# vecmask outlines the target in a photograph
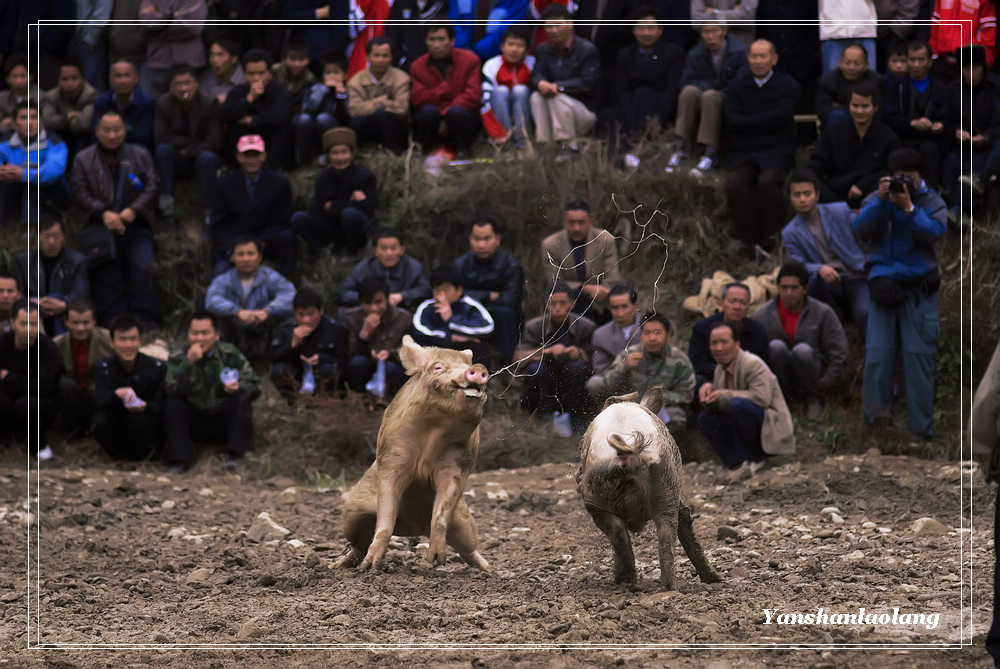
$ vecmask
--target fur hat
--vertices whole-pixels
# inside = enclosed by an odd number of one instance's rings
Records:
[[[345,127],[334,127],[324,133],[322,137],[322,146],[324,152],[328,152],[331,147],[337,145],[347,145],[353,153],[356,148],[357,139],[356,134],[352,129]]]
[[[969,44],[958,48],[955,52],[955,56],[958,62],[959,66],[966,65],[986,65],[987,60],[986,55],[986,48],[980,44]]]

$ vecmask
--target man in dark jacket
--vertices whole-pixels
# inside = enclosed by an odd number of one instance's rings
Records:
[[[157,290],[153,269],[154,250],[153,235],[148,219],[156,198],[158,182],[152,158],[146,149],[136,144],[125,143],[126,131],[125,121],[119,112],[109,109],[102,113],[95,128],[97,143],[77,153],[69,177],[72,200],[88,214],[88,224],[94,226],[103,225],[112,233],[115,246],[115,258],[103,266],[90,268],[91,296],[97,308],[99,323],[107,325],[118,315],[129,313],[138,318],[146,330],[156,329],[159,316]]]
[[[189,65],[181,64],[172,67],[169,73],[169,91],[156,100],[154,132],[155,148],[155,163],[161,179],[161,189],[158,203],[160,212],[165,217],[172,217],[174,212],[174,182],[176,173],[189,174],[193,171],[200,188],[201,206],[205,211],[212,208],[213,186],[217,171],[221,165],[222,133],[218,120],[218,104],[216,100],[200,92],[195,72]]]
[[[425,154],[429,154],[446,138],[454,143],[457,154],[465,158],[471,157],[471,147],[480,125],[479,110],[481,95],[481,61],[472,51],[454,48],[454,27],[450,24],[428,26],[426,33],[427,53],[412,63],[410,70],[411,78],[411,102],[414,108],[414,136],[421,144]]]
[[[852,43],[843,50],[839,63],[838,68],[823,75],[817,82],[818,89],[816,97],[816,114],[824,126],[848,119],[851,93],[861,82],[868,82],[876,86],[881,85],[881,77],[869,68],[867,50],[860,43]]]
[[[680,149],[672,154],[668,161],[667,169],[668,173],[674,172],[689,154],[697,150],[701,156],[695,169],[694,176],[714,168],[723,124],[723,111],[724,91],[737,75],[746,69],[747,59],[746,52],[738,43],[727,37],[727,27],[716,24],[707,24],[700,27],[701,42],[687,55],[681,76],[675,132],[681,143]]]
[[[750,292],[747,286],[741,283],[730,283],[723,287],[722,296],[721,311],[698,321],[693,325],[689,342],[688,355],[697,375],[697,387],[712,381],[716,365],[710,349],[710,335],[713,328],[721,322],[739,323],[741,327],[740,345],[743,350],[753,353],[762,359],[766,363],[768,359],[768,339],[764,327],[746,316],[750,298]]]
[[[818,4],[815,0],[759,0],[756,15],[756,37],[772,43],[781,59],[775,69],[791,76],[802,89],[794,113],[813,113],[815,109],[815,99],[816,83],[821,74],[821,63],[819,43]]]
[[[166,365],[161,361],[139,352],[141,331],[139,323],[129,316],[119,316],[111,326],[111,344],[114,355],[97,363],[94,369],[96,410],[94,421],[94,436],[113,459],[140,460],[151,456],[163,442],[163,411],[165,399],[165,385]]]
[[[58,403],[58,381],[64,370],[61,356],[52,341],[45,335],[39,333],[39,314],[37,306],[22,299],[12,308],[11,331],[0,336],[0,439],[12,435],[19,439],[25,438],[27,425],[37,426],[37,439],[29,443],[29,450],[37,460],[49,460],[54,456],[46,438],[48,429],[55,421]]]
[[[110,72],[110,80],[111,88],[97,97],[94,102],[92,131],[96,134],[96,124],[106,110],[118,111],[125,123],[126,131],[125,142],[139,144],[148,150],[153,150],[153,135],[155,99],[139,85],[139,77],[134,65],[125,59],[111,63]]]
[[[354,130],[346,127],[336,127],[323,134],[323,148],[328,157],[329,167],[316,175],[313,203],[310,212],[298,211],[291,218],[291,229],[305,240],[310,249],[317,250],[332,242],[337,250],[341,249],[350,257],[355,256],[366,244],[372,232],[371,228],[377,205],[377,186],[375,174],[366,167],[354,162],[357,138]]]
[[[455,260],[455,267],[463,281],[464,294],[482,304],[491,315],[495,324],[493,340],[498,348],[501,365],[509,365],[519,338],[522,318],[521,303],[524,280],[524,274],[520,264],[514,256],[500,247],[503,230],[502,223],[495,217],[488,214],[476,216],[469,229],[469,239],[470,251]]]
[[[774,69],[779,58],[773,44],[766,40],[756,40],[748,52],[749,72],[737,77],[725,90],[724,117],[730,140],[726,180],[725,184],[730,213],[735,222],[734,236],[744,244],[744,249],[752,251],[754,245],[770,246],[773,235],[780,229],[785,213],[783,190],[784,172],[794,166],[796,145],[794,133],[794,109],[801,89],[792,77]]]
[[[586,135],[594,127],[597,118],[594,110],[599,101],[600,57],[596,48],[591,42],[575,34],[568,10],[560,4],[550,4],[542,13],[548,40],[538,47],[535,65],[532,70],[531,85],[535,90],[530,99],[533,120],[535,124],[536,143],[546,144],[556,141],[561,142],[570,153],[577,153],[576,138]]]
[[[267,166],[272,169],[285,165],[291,155],[291,99],[286,87],[272,78],[272,59],[268,53],[260,49],[252,49],[243,56],[242,61],[246,82],[231,89],[219,112],[219,119],[228,124],[227,150],[235,148],[239,138],[248,135],[261,135],[272,150],[267,160]]]
[[[628,24],[623,21],[630,19],[629,14],[645,3],[628,0],[582,0],[566,4],[577,8],[573,15],[574,21],[573,29],[576,35],[594,45],[598,52],[600,63],[599,76],[595,96],[594,108],[603,108],[608,105],[620,106],[618,100],[610,94],[610,90],[617,64],[618,53],[630,44],[632,37]],[[664,14],[656,6],[655,11],[661,20],[675,18]],[[679,43],[668,36],[664,41],[675,45]],[[536,16],[534,7],[530,10]],[[543,3],[547,4],[564,4],[562,3]],[[690,0],[682,0],[685,4]]]
[[[65,237],[60,220],[43,212],[38,225],[38,251],[23,251],[17,258],[17,273],[21,295],[38,301],[46,333],[53,336],[67,332],[63,317],[69,304],[75,300],[90,296],[86,262],[81,254],[65,247]]]
[[[349,276],[341,283],[341,302],[349,307],[359,303],[359,287],[365,279],[372,276],[383,278],[387,283],[389,290],[388,299],[390,304],[412,310],[431,294],[431,289],[421,263],[411,256],[406,255],[402,235],[398,230],[386,228],[379,231],[375,237],[375,245],[373,257],[363,260],[356,265]]]
[[[849,96],[849,118],[825,124],[808,166],[821,180],[820,196],[822,202],[846,201],[853,208],[858,208],[863,198],[877,187],[879,178],[884,174],[887,156],[900,145],[899,139],[889,126],[877,117],[881,97],[879,85],[866,81],[856,85]]]
[[[633,15],[634,24],[632,30],[634,41],[618,51],[608,85],[613,106],[600,114],[600,123],[606,133],[613,137],[624,127],[627,142],[638,138],[646,129],[647,120],[651,118],[664,127],[676,117],[678,86],[686,53],[679,46],[662,39],[663,31],[654,12],[647,8]]]
[[[494,325],[491,315],[482,304],[464,294],[461,276],[454,267],[442,267],[434,270],[431,275],[433,297],[422,302],[417,308],[413,318],[414,340],[422,346],[435,346],[458,350],[468,349],[472,351],[474,362],[487,364],[489,351],[488,341],[492,336]]]
[[[348,350],[348,334],[345,328],[323,313],[321,296],[313,289],[306,287],[297,290],[293,301],[294,317],[285,321],[280,327],[272,345],[272,360],[271,380],[290,404],[294,404],[298,393],[310,395],[322,392],[336,392],[343,382]]]
[[[429,0],[423,3],[416,0],[396,0],[392,4],[385,31],[385,35],[392,40],[393,63],[408,73],[413,62],[426,53],[426,25],[448,21],[449,0]]]
[[[264,166],[268,159],[267,146],[260,135],[247,135],[240,138],[237,144],[236,158],[241,169],[228,172],[219,178],[216,183],[210,230],[213,241],[212,257],[214,264],[213,277],[230,269],[229,257],[236,238],[251,235],[260,241],[265,257],[275,259],[279,273],[289,278],[295,273],[296,243],[295,235],[289,227],[292,199],[290,182],[285,176]]]
[[[385,399],[391,399],[406,381],[407,375],[399,360],[397,352],[401,345],[403,335],[411,328],[412,316],[408,311],[392,305],[389,300],[390,290],[384,278],[371,276],[363,280],[358,289],[360,305],[347,310],[343,316],[343,324],[348,331],[350,357],[347,370],[348,387],[354,392],[364,392],[380,361],[384,363],[386,388]]]
[[[884,119],[900,138],[903,146],[917,149],[921,153],[922,168],[921,172],[929,187],[937,188],[940,183],[943,153],[947,147],[952,125],[951,97],[947,85],[930,74],[932,60],[930,47],[925,42],[912,42],[907,49],[909,76],[895,80],[889,85],[882,111]]]

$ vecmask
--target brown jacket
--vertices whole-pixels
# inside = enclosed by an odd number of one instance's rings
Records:
[[[614,236],[605,230],[592,227],[587,238],[585,250],[585,270],[586,282],[581,282],[578,278],[576,264],[567,231],[561,230],[543,239],[541,247],[542,261],[547,273],[549,285],[557,279],[576,289],[585,284],[601,284],[610,286],[621,281],[618,266],[618,255]]]
[[[71,102],[64,99],[58,86],[44,93],[41,98],[41,109],[43,124],[47,130],[62,134],[89,134],[93,111],[94,101],[98,94],[97,90],[88,82],[84,80],[81,92],[77,99]],[[66,120],[66,114],[73,111],[80,112],[79,116],[71,120]]]
[[[412,315],[404,309],[390,305],[384,315],[380,324],[374,331],[369,340],[361,340],[359,336],[366,316],[363,307],[359,306],[346,310],[343,314],[342,323],[348,331],[349,341],[349,356],[369,356],[371,351],[390,350],[395,358],[398,349],[401,345],[403,335],[409,330],[412,322]]]
[[[726,411],[730,400],[736,396],[746,399],[765,410],[761,439],[764,452],[771,455],[793,454],[795,450],[794,430],[791,416],[776,377],[762,360],[754,354],[740,350],[733,364],[735,390],[726,389],[725,368],[721,365],[716,365],[713,381],[713,387],[719,394],[718,400],[713,404],[706,405],[709,410]]]
[[[106,210],[121,211],[127,206],[148,218],[156,199],[158,180],[150,153],[143,147],[136,144],[125,144],[121,147],[123,158],[127,157],[132,163],[132,173],[142,181],[142,188],[138,190],[128,182],[127,175],[119,174],[125,182],[116,184],[111,172],[101,155],[97,144],[93,144],[76,155],[68,178],[73,201],[91,216]],[[123,197],[117,199],[119,192]]]
[[[88,379],[92,384],[94,366],[101,360],[114,355],[108,330],[101,327],[94,327],[91,337],[88,358]],[[71,345],[71,336],[69,332],[56,336],[53,340],[62,358],[68,376],[75,378],[74,364]]]
[[[376,83],[369,67],[353,75],[347,83],[349,113],[352,117],[370,115],[381,109],[398,116],[404,121],[409,118],[411,85],[411,78],[406,72],[391,66],[380,82]]]

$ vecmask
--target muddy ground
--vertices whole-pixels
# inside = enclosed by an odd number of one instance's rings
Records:
[[[220,471],[220,454],[209,452],[188,475],[166,475],[156,462],[118,468],[87,441],[60,446],[57,461],[30,479],[22,456],[11,448],[0,454],[0,666],[164,666],[171,667],[388,665],[476,667],[672,666],[829,667],[991,666],[980,644],[991,614],[992,494],[975,472],[971,497],[975,531],[962,531],[960,486],[971,478],[961,463],[868,451],[835,457],[810,448],[753,479],[734,484],[715,462],[690,463],[683,467],[697,534],[724,583],[701,585],[678,544],[678,592],[660,592],[652,525],[633,539],[642,583],[632,588],[613,584],[610,547],[586,514],[575,490],[574,443],[551,440],[538,427],[493,416],[485,424],[480,471],[470,477],[466,498],[479,526],[482,553],[497,572],[489,577],[454,559],[445,567],[430,571],[423,562],[424,545],[396,539],[379,574],[329,569],[345,547],[340,530],[340,500],[356,471],[338,481],[322,473],[333,455],[324,444],[356,443],[355,457],[366,460],[371,440],[345,437],[352,429],[331,425],[329,436],[269,447],[239,475]],[[819,607],[833,613],[940,613],[935,629],[922,625],[765,625],[764,608],[809,614]],[[280,540],[253,542],[246,532],[263,510],[290,533]],[[378,423],[378,415],[351,411],[351,427],[365,434]],[[25,548],[29,537],[33,546],[30,636]],[[945,526],[916,533],[913,523],[927,516]],[[561,462],[513,468],[514,461],[533,462],[547,457]],[[288,459],[304,458],[289,476]],[[822,510],[836,506],[841,522]],[[958,647],[976,634],[975,647]],[[970,563],[973,609],[969,609]]]

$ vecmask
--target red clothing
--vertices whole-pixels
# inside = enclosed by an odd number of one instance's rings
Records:
[[[783,330],[790,341],[794,342],[795,338],[795,333],[798,321],[802,311],[793,313],[788,311],[785,307],[780,297],[777,301],[777,309]]]
[[[936,0],[934,9],[929,43],[935,55],[954,62],[954,53],[957,48],[971,43],[985,45],[988,67],[992,69],[996,53],[996,9],[994,0]],[[971,21],[971,36],[969,29],[969,24],[953,23],[949,25],[939,23],[942,21]]]
[[[531,71],[524,61],[515,65],[507,62],[505,58],[501,58],[501,64],[496,74],[496,79],[497,83],[511,89],[518,84],[528,85],[530,83]]]
[[[73,375],[78,384],[85,390],[88,386],[89,360],[89,354],[91,341],[89,337],[88,339],[82,341],[74,339],[70,340],[73,363]]]
[[[347,79],[368,66],[366,50],[368,42],[373,38],[385,34],[385,22],[388,18],[392,3],[387,0],[351,0],[349,16],[351,22],[349,28],[349,37],[353,40],[347,49],[350,57],[347,75]]]
[[[474,52],[453,47],[451,54],[453,65],[446,80],[437,66],[432,63],[429,54],[422,55],[413,62],[410,69],[411,81],[411,103],[415,109],[428,105],[434,105],[442,115],[455,106],[474,112],[479,111],[481,95],[481,63],[479,58]]]

